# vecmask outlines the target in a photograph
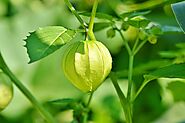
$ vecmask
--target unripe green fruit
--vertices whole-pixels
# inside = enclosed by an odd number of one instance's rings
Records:
[[[62,67],[65,75],[72,83],[75,86],[79,89],[84,92],[91,92],[96,90],[104,80],[110,72],[112,67],[112,59],[110,54],[108,50],[101,42],[95,41],[79,41],[81,42],[76,42],[69,46],[67,50],[64,52],[64,56],[62,62]]]
[[[135,27],[131,26],[129,26],[129,28],[125,31],[123,33],[125,40],[130,41],[135,41],[138,35],[139,31],[139,29]]]
[[[13,97],[13,88],[12,84],[10,80],[4,73],[0,72],[0,111],[2,111],[6,106],[7,108],[8,103],[9,104]]]

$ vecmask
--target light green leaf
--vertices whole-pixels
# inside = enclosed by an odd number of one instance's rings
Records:
[[[175,15],[176,19],[180,26],[183,30],[185,33],[185,13],[184,15],[185,9],[185,1],[181,2],[173,4],[172,3],[172,8]]]
[[[25,41],[26,43],[25,47],[27,48],[27,52],[29,56],[30,60],[29,63],[31,63],[41,59],[47,56],[55,51],[68,42],[75,36],[76,32],[77,31],[70,30],[60,26],[49,26],[47,27],[39,28],[39,29],[31,33],[30,34]]]
[[[181,80],[177,81],[174,81],[169,83],[167,87],[171,92],[173,94],[174,100],[175,101],[185,101],[185,95],[181,93],[184,92],[185,88],[185,82],[183,81],[179,81]]]

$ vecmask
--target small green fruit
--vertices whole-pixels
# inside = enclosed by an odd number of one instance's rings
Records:
[[[129,28],[125,31],[123,33],[125,40],[130,41],[135,41],[137,38],[139,31],[139,29],[135,27],[131,26],[129,26]]]
[[[0,111],[2,111],[6,106],[7,108],[8,103],[9,104],[13,97],[13,87],[11,81],[4,73],[0,72]]]
[[[157,36],[153,35],[151,35],[148,37],[148,41],[152,44],[156,44],[157,42]]]
[[[64,51],[64,56],[62,62],[62,67],[65,75],[72,83],[75,86],[79,89],[84,92],[91,92],[96,90],[104,80],[110,72],[112,67],[112,59],[110,54],[108,50],[101,42],[95,41],[79,41],[81,42],[76,42],[69,46],[65,52]]]

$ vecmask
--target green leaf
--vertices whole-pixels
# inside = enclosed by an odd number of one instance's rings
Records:
[[[151,81],[158,78],[180,78],[185,79],[185,63],[181,64],[175,64],[164,67],[156,70],[148,74],[144,75],[144,80],[142,84],[136,93],[134,100],[135,100],[145,86]]]
[[[185,95],[181,93],[184,92],[185,88],[185,82],[183,81],[172,81],[174,82],[170,82],[167,87],[171,92],[173,95],[175,101],[185,101]]]
[[[128,23],[133,26],[138,28],[142,27],[143,28],[147,26],[151,21],[145,18],[140,16],[135,16],[137,17],[134,17],[128,20]]]
[[[185,1],[181,2],[173,4],[172,3],[172,8],[175,15],[177,21],[180,26],[185,33],[185,13],[184,15],[185,9]]]
[[[127,4],[122,2],[119,3],[119,5],[117,5],[115,9],[118,14],[128,13],[136,11],[139,11],[150,10],[156,7],[157,6],[164,4],[167,2],[171,1],[169,0],[145,0],[147,1],[140,3],[142,2],[136,3],[131,4],[133,3],[128,4],[130,3]],[[110,5],[112,2],[111,0],[111,2]]]
[[[159,35],[163,34],[162,28],[159,24],[151,22],[151,24],[150,22],[146,28],[147,33],[154,35]]]
[[[75,36],[76,32],[77,31],[67,29],[63,27],[59,26],[50,26],[46,27],[40,28],[39,29],[31,33],[30,34],[25,41],[26,43],[25,47],[27,48],[27,52],[29,56],[30,60],[29,63],[31,63],[41,59],[47,56],[55,51],[68,42]]]
[[[133,76],[136,76],[145,74],[152,70],[158,69],[164,66],[172,64],[171,63],[171,61],[162,59],[163,60],[152,60],[146,63],[139,64],[138,66],[134,67],[133,72]],[[124,70],[123,70],[116,72],[116,76],[119,78],[123,77],[127,77],[128,73],[128,70],[126,69]]]
[[[126,13],[121,14],[120,16],[124,18],[126,17],[131,18],[138,16],[146,15],[150,13],[151,11],[152,10],[149,10],[145,11],[139,11],[135,12],[137,11]]]
[[[97,31],[99,31],[108,27],[112,25],[112,23],[108,22],[98,22],[100,23],[95,23],[94,25],[94,29],[95,33]]]
[[[185,63],[181,64],[175,64],[164,67],[157,70],[146,75],[144,75],[145,80],[147,81],[151,81],[151,80],[164,77],[165,78],[180,78],[185,79]]]
[[[63,99],[59,99],[47,102],[48,105],[55,109],[64,110],[73,109],[77,106],[75,105],[78,105],[78,101],[74,99],[69,98],[65,98]]]
[[[107,37],[110,38],[111,38],[115,37],[116,33],[116,31],[112,28],[108,30],[107,31]]]
[[[103,19],[105,19],[111,21],[113,20],[113,17],[110,15],[102,13],[96,13],[96,18]],[[91,15],[91,13],[87,12],[81,12],[77,14],[85,16],[90,17]]]

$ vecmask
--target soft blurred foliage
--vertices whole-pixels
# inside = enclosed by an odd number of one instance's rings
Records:
[[[49,100],[68,98],[72,98],[85,100],[88,95],[80,92],[67,81],[62,72],[61,67],[62,52],[65,50],[65,46],[51,55],[36,63],[28,64],[29,60],[23,40],[29,32],[44,26],[61,25],[68,28],[75,29],[79,27],[80,25],[76,18],[71,14],[69,10],[65,5],[63,0],[0,0],[0,49],[6,62],[10,68],[20,80],[24,82],[24,83],[38,99],[44,103]],[[138,97],[134,106],[134,123],[147,123],[151,122],[158,123],[166,123],[185,122],[185,105],[184,100],[185,80],[159,79],[148,84],[139,97]],[[185,34],[164,34],[166,35],[160,36],[156,44],[147,43],[141,51],[136,55],[134,66],[145,66],[139,68],[134,76],[135,87],[137,90],[143,79],[142,74],[159,67],[167,65],[165,61],[176,63],[185,63]],[[123,112],[112,84],[108,78],[95,93],[91,105],[92,113],[90,119],[92,119],[98,123],[123,123]],[[44,122],[36,110],[32,107],[30,103],[15,86],[13,102],[0,114],[0,123],[40,123]],[[95,34],[98,40],[103,42],[109,49],[113,57],[113,71],[125,71],[128,67],[128,55],[123,45],[120,35],[116,33],[114,38],[107,38],[106,32],[109,28],[96,32]],[[152,12],[145,16],[149,19],[162,25],[169,25],[178,26],[170,6],[169,1],[168,3],[152,7]],[[148,0],[101,0],[98,10],[98,12],[109,14],[117,17],[120,11],[119,5],[126,3],[134,3],[138,4]],[[92,6],[93,0],[73,0],[71,1],[77,10],[90,12]],[[66,110],[68,111],[54,113],[56,118],[62,123],[67,123],[71,121],[73,115],[71,110]],[[122,77],[119,81],[124,92],[127,87],[126,77]],[[85,38],[78,34],[74,40],[80,40]],[[87,22],[89,17],[82,16]],[[171,2],[176,2],[180,0],[174,0]],[[134,42],[130,42],[131,46]],[[149,65],[146,68],[145,65]]]

